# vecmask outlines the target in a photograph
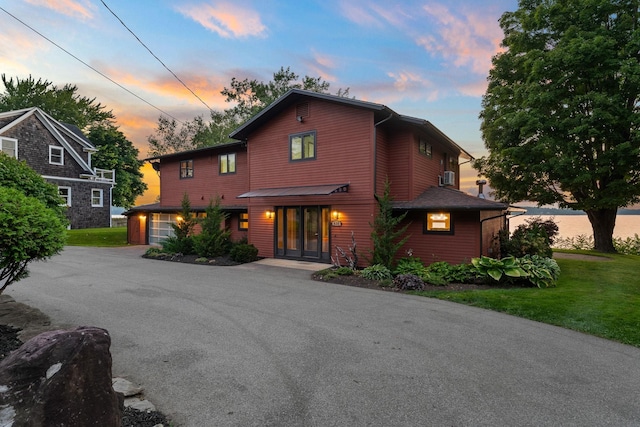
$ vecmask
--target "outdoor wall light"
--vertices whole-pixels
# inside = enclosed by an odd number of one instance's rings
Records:
[[[267,210],[265,213],[267,219],[273,219],[274,215],[274,212],[270,210]]]
[[[337,221],[339,218],[339,212],[336,210],[335,210],[331,212],[331,219],[335,221]]]
[[[177,216],[176,219],[177,222],[179,222],[183,221],[183,217],[181,216]]]
[[[142,220],[146,219],[146,215],[142,214],[141,215],[140,213],[139,218]]]

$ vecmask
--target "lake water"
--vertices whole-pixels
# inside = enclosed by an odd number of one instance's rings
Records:
[[[579,235],[583,235],[592,236],[592,227],[586,215],[558,215],[554,216],[546,215],[538,215],[544,220],[549,219],[553,219],[558,226],[559,230],[559,237],[564,238],[575,237]],[[614,237],[618,237],[623,238],[632,237],[636,234],[640,235],[640,215],[618,215],[616,219],[616,225],[614,231]],[[539,216],[533,215],[522,215],[516,217],[510,218],[509,223],[511,233],[519,225],[524,224],[526,220]]]

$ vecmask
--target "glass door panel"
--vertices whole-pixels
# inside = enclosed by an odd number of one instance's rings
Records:
[[[317,207],[304,207],[304,255],[309,256],[318,257],[319,233],[318,220],[319,216]]]
[[[325,258],[324,254],[326,254],[326,258],[328,259],[330,250],[329,238],[330,234],[329,228],[330,220],[330,209],[327,207],[323,207],[321,215],[322,216],[321,225],[321,232],[322,240],[321,251],[323,254],[323,258]]]
[[[287,208],[285,213],[286,217],[286,246],[285,255],[295,255],[299,256],[301,251],[300,248],[300,208]]]

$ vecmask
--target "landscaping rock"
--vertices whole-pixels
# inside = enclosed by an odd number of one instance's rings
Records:
[[[26,425],[59,426],[86,425],[120,426],[122,421],[122,404],[112,386],[111,373],[112,360],[109,350],[111,340],[107,330],[93,327],[79,327],[72,330],[57,330],[43,333],[29,340],[0,363],[0,419],[4,425]]]

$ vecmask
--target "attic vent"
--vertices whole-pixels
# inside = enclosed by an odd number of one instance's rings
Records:
[[[296,104],[296,117],[308,117],[309,115],[309,104],[307,103]]]

